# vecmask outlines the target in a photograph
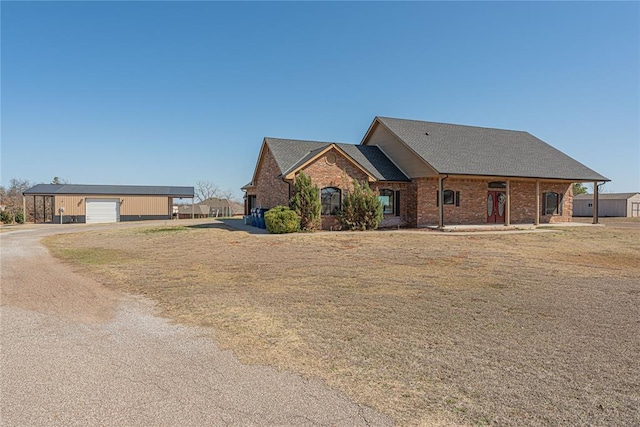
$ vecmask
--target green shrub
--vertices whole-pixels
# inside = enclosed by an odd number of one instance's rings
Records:
[[[4,210],[0,211],[0,221],[5,224],[11,224],[13,221],[13,215],[7,210]]]
[[[300,228],[304,231],[313,231],[321,227],[321,205],[318,186],[312,184],[311,179],[302,172],[295,177],[294,190],[294,194],[290,201],[290,206],[300,217]]]
[[[378,198],[377,193],[370,189],[368,183],[361,185],[358,181],[354,180],[353,185],[353,190],[345,194],[342,204],[342,208],[338,214],[337,218],[343,229],[352,230],[363,230],[376,229],[379,225],[383,216],[383,207]]]
[[[23,211],[21,210],[23,209],[20,209],[16,212],[15,217],[15,222],[19,224],[24,224],[25,220]]]
[[[300,230],[300,217],[296,212],[285,206],[277,206],[266,211],[264,215],[266,227],[269,233],[275,234],[279,234],[296,232]]]

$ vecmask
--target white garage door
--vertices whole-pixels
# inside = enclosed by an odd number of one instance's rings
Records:
[[[86,199],[86,223],[108,223],[119,222],[120,218],[120,199]]]

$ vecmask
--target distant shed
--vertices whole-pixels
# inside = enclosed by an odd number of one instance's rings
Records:
[[[640,193],[600,193],[598,196],[598,215],[602,217],[640,217]],[[581,194],[574,196],[573,203],[573,216],[578,217],[589,217],[593,215],[593,194]]]
[[[162,219],[172,219],[174,199],[181,199],[185,198],[193,200],[194,196],[194,187],[156,186],[103,185],[39,184],[24,191],[23,196],[34,196],[34,208],[38,205],[45,222],[64,223],[72,222],[87,223],[109,223],[127,221]],[[42,203],[36,205],[35,201],[38,197],[42,197]]]

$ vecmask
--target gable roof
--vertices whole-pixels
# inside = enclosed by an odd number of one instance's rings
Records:
[[[225,199],[216,197],[211,197],[200,202],[195,206],[206,206],[212,209],[222,209],[229,208],[235,212],[241,212],[244,210],[244,206],[240,204],[229,199]]]
[[[610,181],[608,179],[527,132],[392,118],[383,117],[376,117],[360,145],[365,145],[376,123],[380,123],[439,173],[445,174],[564,179],[578,181]]]
[[[190,198],[194,197],[194,187],[156,186],[109,185],[87,185],[65,184],[38,184],[22,192],[25,195],[53,195],[57,194],[72,195],[139,195],[164,196],[182,198]]]
[[[383,181],[405,181],[409,180],[378,147],[339,143],[272,138],[265,138],[264,142],[269,148],[282,175],[287,175],[315,157],[333,145],[342,151],[364,170],[376,179]]]
[[[637,192],[633,193],[598,193],[598,200],[627,200],[630,198],[640,194],[640,193]],[[577,195],[574,195],[574,200],[592,200],[594,195],[592,194],[581,194]]]

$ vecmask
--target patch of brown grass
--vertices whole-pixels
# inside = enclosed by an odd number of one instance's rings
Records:
[[[548,233],[461,236],[423,232],[331,233],[255,236],[215,226],[157,232],[128,229],[55,236],[46,242],[55,255],[65,258],[65,250],[106,252],[126,249],[126,256],[94,264],[75,260],[75,265],[112,287],[155,299],[165,315],[183,323],[210,327],[221,346],[231,349],[246,363],[267,364],[323,379],[361,402],[393,416],[400,424],[533,425],[640,425],[640,375],[636,366],[640,356],[639,319],[640,293],[640,228],[579,227]]]

